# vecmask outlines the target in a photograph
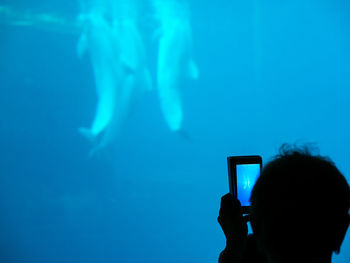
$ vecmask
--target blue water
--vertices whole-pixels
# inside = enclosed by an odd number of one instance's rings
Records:
[[[0,29],[0,220],[0,262],[52,263],[62,262],[215,262],[226,241],[216,221],[221,196],[228,192],[226,156],[260,154],[266,162],[274,155],[281,144],[287,142],[312,142],[319,146],[321,154],[329,155],[350,181],[350,164],[348,160],[350,144],[349,100],[350,96],[350,3],[344,0],[312,0],[266,1],[256,10],[252,1],[201,1],[191,0],[194,47],[194,56],[200,70],[200,78],[196,81],[189,81],[183,90],[184,126],[187,137],[170,132],[162,117],[156,91],[152,92],[139,99],[133,108],[116,143],[114,150],[97,158],[89,159],[88,154],[91,145],[77,132],[78,127],[90,125],[95,110],[96,98],[92,69],[88,58],[78,59],[76,53],[77,35],[40,29],[1,24]],[[71,19],[78,10],[77,5],[60,1],[5,1],[0,3],[20,9],[30,9],[34,12],[47,12]],[[152,27],[152,22],[145,27],[151,72],[155,72],[155,45],[148,33]],[[350,240],[347,234],[340,256],[334,256],[334,262],[344,263],[350,260]]]

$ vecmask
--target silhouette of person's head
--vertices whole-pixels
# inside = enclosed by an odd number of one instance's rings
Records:
[[[276,158],[265,166],[253,189],[251,197],[251,221],[253,230],[256,237],[259,249],[266,255],[270,262],[315,262],[324,259],[330,261],[333,252],[339,253],[341,245],[345,236],[349,223],[350,191],[347,181],[330,159],[320,156],[312,156],[307,147],[300,149],[287,146],[282,146],[280,153]]]

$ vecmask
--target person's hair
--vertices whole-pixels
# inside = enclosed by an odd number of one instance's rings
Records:
[[[280,150],[280,154],[265,166],[254,187],[251,196],[251,217],[255,227],[254,232],[257,236],[259,247],[268,255],[291,255],[298,251],[300,253],[314,251],[321,251],[330,253],[339,251],[343,238],[349,222],[350,191],[347,181],[329,158],[320,156],[313,156],[306,146],[299,148],[287,145],[283,145]]]

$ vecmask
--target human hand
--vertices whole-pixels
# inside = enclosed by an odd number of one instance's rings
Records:
[[[236,257],[237,258],[242,258],[246,245],[248,233],[248,229],[246,220],[243,216],[241,210],[241,206],[240,201],[232,197],[233,196],[229,193],[221,197],[221,204],[218,218],[217,219],[225,235],[226,239],[226,247],[224,252]]]

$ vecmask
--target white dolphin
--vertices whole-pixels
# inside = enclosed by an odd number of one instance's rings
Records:
[[[126,118],[128,117],[131,108],[134,104],[135,99],[142,93],[152,89],[152,83],[150,75],[145,62],[145,52],[141,37],[137,28],[135,21],[131,20],[118,21],[120,22],[114,26],[117,33],[114,36],[118,38],[119,50],[118,48],[119,58],[116,68],[117,73],[120,75],[114,99],[115,106],[114,108],[113,117],[103,133],[95,147],[92,151],[92,153],[111,145],[115,142],[117,137],[119,136]]]
[[[93,139],[99,135],[109,124],[113,117],[115,106],[116,87],[118,83],[118,78],[116,78],[116,72],[115,67],[116,63],[116,59],[114,55],[115,44],[112,40],[112,29],[102,14],[96,12],[96,13],[85,14],[80,16],[80,20],[84,23],[84,31],[79,40],[78,45],[78,55],[81,56],[88,51],[89,53],[94,75],[97,96],[98,100],[94,119],[90,128],[81,128],[80,132],[91,139]]]
[[[78,46],[78,53],[81,53],[88,48],[94,72],[98,99],[97,107],[94,119],[90,128],[79,128],[80,132],[93,141],[94,146],[90,153],[90,155],[112,144],[120,133],[124,121],[128,114],[133,99],[140,90],[151,90],[151,78],[146,65],[146,59],[145,52],[141,36],[138,30],[137,21],[134,16],[128,16],[112,13],[102,15],[93,13],[88,16],[87,29],[80,39]],[[123,1],[109,2],[118,6],[110,10],[119,10],[127,3]],[[119,9],[118,4],[123,5]]]
[[[192,57],[192,35],[187,2],[183,1],[167,0],[152,0],[161,26],[160,30],[161,34],[159,42],[157,73],[157,83],[161,107],[165,119],[167,124],[171,130],[176,131],[181,130],[183,118],[181,92],[182,81],[187,78],[197,79],[199,74],[197,67]]]

